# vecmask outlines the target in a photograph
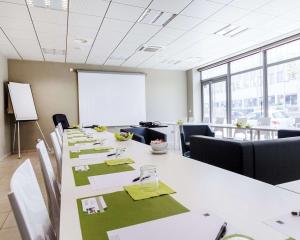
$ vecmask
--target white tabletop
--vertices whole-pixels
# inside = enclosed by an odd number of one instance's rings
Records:
[[[289,182],[282,184],[277,185],[278,187],[294,192],[300,194],[300,180],[296,180],[296,181]]]
[[[265,225],[262,221],[289,213],[291,210],[300,208],[300,195],[265,183],[261,182],[194,160],[186,158],[174,153],[170,152],[164,155],[155,155],[151,154],[149,146],[134,141],[120,142],[115,142],[112,133],[98,133],[96,134],[109,139],[109,144],[114,147],[121,146],[127,148],[127,155],[133,158],[136,162],[134,167],[137,168],[141,165],[146,164],[153,164],[157,166],[160,179],[178,192],[172,196],[178,201],[191,210],[206,210],[217,215],[232,224],[244,234],[252,236],[255,240],[283,240],[288,237]],[[69,158],[69,147],[68,149],[65,133],[64,138],[63,154],[62,173],[60,235],[60,240],[81,240],[82,238],[78,213],[76,199],[109,192],[121,189],[121,188],[94,190],[89,186],[76,187],[75,185],[71,167],[76,165],[96,163],[100,161],[95,159],[85,160],[75,160]],[[107,154],[103,154],[104,159]]]

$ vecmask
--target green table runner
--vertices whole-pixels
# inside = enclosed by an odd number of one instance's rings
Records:
[[[79,156],[80,155],[91,154],[104,153],[109,151],[114,148],[108,147],[97,147],[96,149],[92,148],[94,149],[88,149],[80,150],[80,152],[70,152],[70,158],[78,158]]]
[[[75,167],[72,168],[75,182],[75,185],[78,186],[88,185],[89,183],[88,177],[93,176],[109,174],[114,173],[118,173],[120,172],[131,171],[135,169],[129,165],[126,164],[122,165],[109,166],[105,163],[100,163],[102,164],[97,164],[89,165],[89,170],[85,171],[75,171]]]
[[[73,141],[75,142],[70,141],[68,142],[68,146],[75,146],[75,144],[80,144],[89,143],[93,143],[97,141],[95,140],[79,140],[77,141]]]
[[[77,200],[82,236],[83,240],[108,240],[107,231],[113,230],[141,223],[183,213],[190,211],[168,195],[138,201],[134,201],[126,191],[122,191],[112,193],[103,195],[107,208],[104,213],[88,214],[83,212],[81,199]]]

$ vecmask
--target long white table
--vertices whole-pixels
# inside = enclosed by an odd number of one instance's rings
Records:
[[[298,194],[300,194],[300,180],[296,180],[296,181],[289,182],[277,185],[278,187],[294,192]]]
[[[153,164],[157,166],[160,179],[178,192],[173,195],[174,198],[192,211],[205,210],[217,215],[236,227],[242,233],[251,236],[256,240],[282,240],[287,239],[287,236],[269,227],[262,222],[265,220],[284,215],[295,209],[299,209],[300,205],[300,195],[265,183],[261,182],[197,161],[189,159],[171,152],[164,155],[155,155],[151,154],[149,146],[134,141],[120,142],[115,141],[112,134],[107,132],[95,134],[109,139],[107,144],[116,147],[126,147],[128,156],[132,157],[136,161],[135,169],[144,164]],[[123,189],[120,187],[95,190],[90,186],[75,187],[72,171],[72,167],[77,165],[98,163],[100,159],[79,160],[69,159],[69,148],[67,144],[67,137],[65,133],[63,147],[62,172],[61,199],[60,234],[60,240],[81,240],[82,238],[77,206],[76,199],[111,192]],[[103,158],[106,158],[106,154],[103,154]]]

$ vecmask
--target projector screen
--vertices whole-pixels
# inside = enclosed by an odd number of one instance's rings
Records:
[[[117,126],[137,125],[140,121],[145,121],[146,117],[145,82],[145,74],[136,73],[104,72],[78,71],[78,83],[79,105],[79,116],[80,122],[83,126],[94,125]]]

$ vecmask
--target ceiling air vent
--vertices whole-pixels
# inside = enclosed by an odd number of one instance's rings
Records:
[[[151,46],[143,45],[139,47],[138,50],[138,51],[151,52],[151,53],[156,52],[164,48],[160,46]]]
[[[43,53],[47,55],[65,55],[66,51],[64,50],[54,49],[42,48]]]
[[[68,0],[26,0],[28,6],[33,7],[48,8],[54,10],[61,10],[66,11],[68,8]]]

